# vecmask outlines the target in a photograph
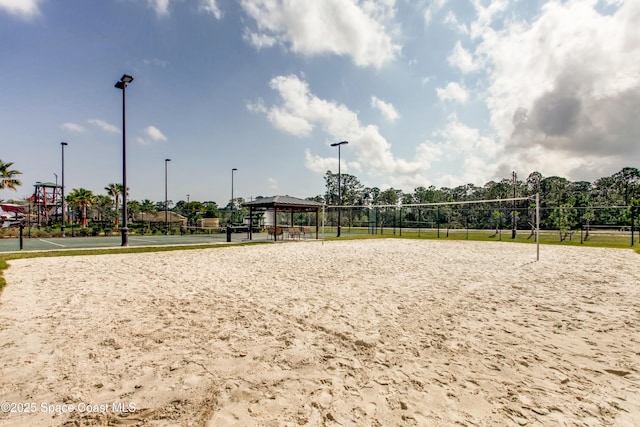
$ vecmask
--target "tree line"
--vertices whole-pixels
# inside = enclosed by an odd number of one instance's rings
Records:
[[[536,170],[521,180],[514,172],[511,177],[496,181],[492,180],[481,186],[471,183],[451,188],[450,187],[420,186],[409,192],[391,188],[382,190],[377,187],[369,187],[362,185],[356,176],[343,173],[339,175],[329,170],[324,176],[326,190],[324,194],[308,198],[332,206],[362,206],[391,205],[400,207],[415,204],[477,201],[529,197],[532,201],[518,202],[516,214],[519,226],[526,226],[532,219],[530,213],[535,207],[533,199],[537,192],[540,198],[541,226],[548,228],[572,228],[579,224],[630,225],[632,210],[628,207],[640,205],[640,170],[632,167],[625,167],[612,175],[600,178],[592,182],[584,181],[571,181],[563,177],[555,176],[546,177]],[[509,222],[508,217],[512,215],[513,205],[504,204],[503,212],[493,209],[480,222],[484,223]],[[446,223],[451,222],[451,208],[443,207],[432,211],[439,211],[432,215],[431,222]],[[470,217],[464,217],[465,210],[459,210],[457,221],[468,221]],[[407,221],[415,220],[415,212],[406,216]],[[338,180],[339,176],[341,197],[338,194]]]
[[[381,205],[403,206],[417,204],[504,199],[515,197],[533,197],[537,192],[540,196],[541,221],[543,226],[571,227],[578,223],[620,225],[630,224],[631,207],[640,205],[640,169],[631,167],[625,167],[612,175],[599,178],[594,181],[572,181],[560,176],[544,176],[538,171],[531,172],[524,180],[515,175],[496,181],[490,181],[481,186],[471,183],[453,187],[420,186],[409,192],[391,188],[383,190],[377,187],[368,187],[362,184],[355,175],[345,173],[337,174],[329,170],[324,177],[326,193],[306,199],[324,203],[329,206],[345,205],[362,207]],[[113,221],[117,229],[122,190],[122,184],[110,183],[105,188],[105,194],[96,195],[92,191],[82,188],[73,189],[65,199],[69,206],[77,209],[81,223],[85,225],[89,216],[100,221]],[[187,217],[192,224],[202,217],[219,218],[220,210],[215,202],[186,201],[182,200],[173,205],[171,201],[154,202],[148,199],[128,201],[128,213],[132,219],[139,214],[150,214],[167,209]],[[21,172],[13,168],[13,163],[0,161],[0,189],[15,189],[22,184],[18,178]],[[526,221],[528,216],[521,213],[534,207],[530,202],[518,202],[519,221]],[[232,210],[238,215],[243,215],[239,206],[243,200],[238,198],[229,202],[224,211]],[[451,216],[444,207],[435,222],[450,222]],[[340,199],[338,193],[338,176],[340,180]],[[492,211],[491,217],[499,216]]]

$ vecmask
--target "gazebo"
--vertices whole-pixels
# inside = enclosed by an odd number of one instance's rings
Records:
[[[275,196],[258,199],[243,203],[242,206],[249,208],[249,212],[250,224],[253,224],[253,214],[257,211],[274,211],[274,223],[277,222],[277,217],[278,212],[287,212],[291,214],[291,224],[293,225],[294,213],[309,212],[315,212],[315,234],[317,240],[319,235],[319,212],[323,207],[323,203],[301,199],[289,196]],[[249,228],[249,239],[252,240],[252,225]],[[278,236],[274,234],[274,241]],[[277,227],[277,223],[272,224]]]

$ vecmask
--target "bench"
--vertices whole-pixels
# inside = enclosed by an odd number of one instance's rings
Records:
[[[271,238],[273,237],[276,241],[279,235],[280,237],[282,240],[283,236],[283,230],[281,227],[275,226],[277,227],[267,227],[268,237]]]

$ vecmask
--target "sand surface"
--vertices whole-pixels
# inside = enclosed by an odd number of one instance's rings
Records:
[[[119,425],[180,426],[363,426],[640,425],[640,256],[630,250],[542,246],[540,262],[535,262],[535,245],[389,239],[364,241],[298,242],[171,252],[13,260],[5,274],[8,284],[0,296],[0,401],[11,402],[12,413],[0,413],[0,426]]]

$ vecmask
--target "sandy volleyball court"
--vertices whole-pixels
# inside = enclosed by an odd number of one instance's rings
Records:
[[[519,244],[386,239],[365,241],[305,242],[156,253],[12,260],[5,276],[9,284],[0,296],[0,397],[16,413],[0,413],[0,426],[59,425],[246,426],[308,426],[589,425],[640,426],[640,256],[629,250],[542,246],[540,262],[535,262],[535,246]]]

